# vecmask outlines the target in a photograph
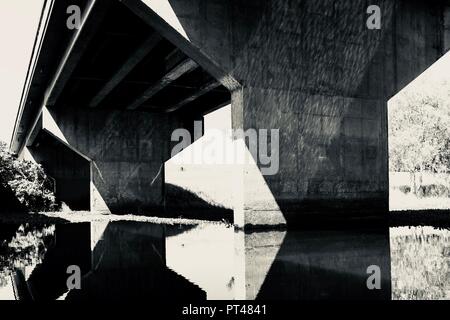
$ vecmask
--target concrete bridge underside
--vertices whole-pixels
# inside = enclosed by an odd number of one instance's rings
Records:
[[[370,3],[364,0],[274,0],[270,1],[248,0],[164,0],[104,0],[47,1],[45,5],[11,144],[12,151],[22,156],[29,154],[48,167],[61,191],[60,196],[91,210],[124,213],[160,213],[164,211],[164,162],[170,158],[170,135],[174,128],[192,129],[194,120],[201,120],[205,114],[231,102],[233,129],[280,129],[280,168],[277,174],[263,177],[257,169],[245,165],[236,176],[234,219],[238,226],[289,224],[316,216],[334,219],[385,216],[388,211],[387,101],[448,51],[450,37],[447,1],[380,0]],[[83,22],[79,30],[66,29],[67,7],[75,3],[83,9]],[[367,7],[376,3],[381,9],[381,30],[369,30],[366,25]],[[84,195],[79,199],[69,193]]]

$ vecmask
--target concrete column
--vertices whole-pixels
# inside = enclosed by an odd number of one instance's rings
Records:
[[[319,214],[338,219],[345,217],[378,215],[387,211],[388,196],[387,191],[387,131],[383,129],[386,125],[386,103],[381,99],[355,98],[340,96],[313,95],[294,91],[245,87],[232,102],[235,106],[233,112],[243,115],[241,120],[234,119],[235,128],[279,130],[279,148],[271,148],[276,141],[271,141],[268,145],[270,164],[262,163],[261,156],[265,156],[265,152],[258,147],[258,156],[254,165],[248,164],[244,165],[238,175],[236,185],[242,187],[236,191],[242,193],[235,209],[235,222],[238,226],[253,225],[271,225],[304,223],[309,217]],[[259,134],[258,143],[266,138]],[[244,147],[251,151],[248,141]],[[266,170],[271,166],[275,171]]]
[[[320,1],[250,1],[244,2],[198,1],[188,6],[182,1],[171,1],[172,12],[170,17],[155,6],[149,5],[196,47],[243,86],[232,92],[233,129],[252,130],[279,130],[278,170],[270,175],[263,172],[264,164],[259,155],[254,159],[254,164],[245,164],[237,170],[235,187],[235,224],[239,226],[283,225],[306,219],[319,213],[338,219],[348,215],[368,215],[381,209],[385,215],[388,202],[388,177],[386,105],[389,96],[395,89],[395,44],[396,10],[392,1],[381,1],[382,25],[381,30],[369,30],[366,25],[367,2],[350,3],[324,0]],[[253,147],[241,140],[242,147],[249,153]],[[411,8],[412,15],[421,13],[417,8]],[[258,136],[257,144],[265,137]],[[406,19],[399,24],[409,24]],[[270,150],[272,142],[265,146]]]
[[[91,174],[91,162],[75,152],[46,131],[40,133],[33,146],[29,146],[28,150],[33,158],[33,159],[42,165],[46,173],[53,179],[56,199],[64,203],[72,210],[90,210],[90,194],[89,189]]]
[[[182,124],[173,117],[167,114],[154,114],[146,112],[109,110],[99,110],[66,106],[60,106],[44,113],[43,127],[51,132],[59,139],[91,160],[90,185],[91,210],[97,212],[154,214],[164,211],[164,161],[170,157],[170,136],[172,129]]]
[[[256,165],[243,166],[237,171],[235,187],[235,222],[238,226],[291,224],[297,220],[301,222],[320,213],[328,221],[349,217],[386,216],[388,207],[388,174],[387,105],[388,100],[443,55],[445,43],[439,36],[449,23],[442,24],[442,6],[425,1],[402,1],[382,0],[375,4],[380,7],[381,29],[369,29],[366,23],[369,17],[367,1],[306,0],[302,1],[206,1],[198,0],[187,3],[181,0],[170,1],[170,9],[164,10],[151,3],[147,4],[195,47],[218,65],[224,72],[243,86],[232,93],[233,127],[245,130],[279,129],[279,171],[273,175],[263,175],[260,160],[255,158]],[[244,148],[249,149],[248,142]]]

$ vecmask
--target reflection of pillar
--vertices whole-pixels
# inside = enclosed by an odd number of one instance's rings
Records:
[[[234,259],[235,281],[235,299],[242,300],[255,300],[260,290],[275,259],[276,259],[286,233],[285,231],[257,232],[247,234],[241,231],[237,231],[234,235],[235,255]],[[292,275],[287,274],[284,276],[288,277]]]
[[[30,301],[32,300],[27,283],[26,282],[24,273],[24,268],[17,268],[11,273],[11,278],[14,294],[16,300],[26,301]]]
[[[41,264],[38,264],[29,277],[28,282],[33,299],[37,301],[53,300],[59,297],[67,291],[67,268],[73,264],[79,267],[82,275],[86,274],[91,268],[90,233],[90,223],[77,223],[75,224],[60,224],[56,225],[54,240],[53,244],[49,246]]]
[[[236,299],[283,299],[317,300],[324,299],[390,299],[391,291],[389,235],[387,228],[383,230],[345,231],[301,231],[273,232],[237,233],[235,239],[237,248],[236,263],[238,269]],[[372,265],[380,266],[381,274],[381,290],[370,290],[367,286],[367,280],[371,274],[367,274],[367,268]]]
[[[187,299],[200,300],[205,298],[205,293],[197,286],[191,283],[181,276],[167,268],[165,264],[165,226],[146,223],[128,222],[97,223],[93,223],[91,229],[92,263],[92,269],[81,280],[81,290],[70,290],[65,300],[85,301],[100,300],[135,301],[143,299],[147,302],[152,300]]]
[[[98,269],[102,270],[128,268],[131,270],[134,268],[144,268],[146,265],[159,264],[165,265],[165,232],[163,226],[148,223],[126,222],[92,222],[91,228],[92,268],[94,271]]]

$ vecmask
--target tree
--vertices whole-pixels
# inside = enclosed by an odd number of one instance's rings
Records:
[[[396,171],[419,172],[428,171],[436,173],[445,173],[450,172],[450,96],[449,85],[446,81],[442,86],[445,90],[434,88],[427,90],[405,90],[394,97],[389,106],[389,157],[390,171]]]
[[[6,144],[0,141],[0,182],[4,188],[10,188],[13,192],[19,201],[31,211],[52,211],[56,209],[55,197],[53,191],[53,182],[45,173],[43,169],[40,165],[30,161],[22,160],[17,159],[14,155],[9,152]]]

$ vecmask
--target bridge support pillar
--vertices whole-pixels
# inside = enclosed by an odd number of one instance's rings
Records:
[[[254,165],[246,164],[237,173],[236,191],[235,224],[239,226],[292,225],[315,222],[317,217],[326,217],[328,222],[345,218],[378,217],[386,216],[388,210],[388,199],[387,112],[387,105],[383,99],[358,98],[335,95],[331,96],[307,94],[300,91],[272,89],[252,87],[245,87],[232,95],[233,125],[235,129],[258,130],[258,155]],[[244,147],[248,154],[252,147],[247,139]],[[278,130],[279,137],[270,134],[270,130]],[[267,151],[261,148],[267,146]]]
[[[164,163],[170,156],[170,136],[172,129],[180,125],[175,116],[167,114],[157,114],[139,111],[99,110],[65,106],[43,112],[43,128],[78,152],[91,160],[90,181],[90,209],[95,212],[108,213],[153,214],[162,212],[164,208]]]

